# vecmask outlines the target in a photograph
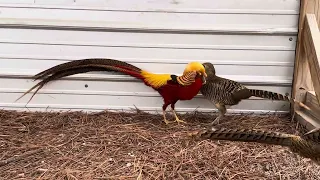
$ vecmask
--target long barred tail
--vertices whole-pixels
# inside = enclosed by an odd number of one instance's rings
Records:
[[[192,132],[187,134],[197,140],[209,139],[214,140],[226,140],[230,141],[251,142],[255,142],[259,143],[275,145],[279,145],[289,147],[292,151],[297,153],[304,157],[309,158],[313,160],[318,163],[320,163],[320,147],[319,130],[313,132],[305,135],[301,137],[296,135],[267,131],[247,129],[229,129],[223,128],[219,129],[214,128]]]
[[[296,103],[301,107],[306,108],[304,109],[310,110],[310,108],[301,102],[298,101],[286,95],[281,94],[269,91],[262,90],[256,89],[249,89],[251,93],[252,96],[268,99],[275,100],[284,101],[293,102],[291,103]]]
[[[252,96],[258,97],[265,98],[273,100],[290,101],[289,97],[281,94],[269,91],[254,89],[249,89],[251,93]]]
[[[51,74],[63,71],[64,70],[69,70],[74,68],[78,68],[82,66],[99,65],[106,65],[110,66],[126,68],[128,70],[139,72],[141,71],[141,69],[128,63],[121,61],[113,59],[96,58],[92,58],[90,59],[84,59],[72,61],[54,66],[55,67],[50,68],[39,73],[34,76],[35,80],[43,78]],[[103,68],[94,67],[89,71],[94,71],[95,68],[97,72],[98,71],[102,71],[100,70],[103,69],[105,71],[107,70]]]
[[[196,139],[201,139],[222,140],[236,141],[247,142],[256,142],[268,144],[287,146],[290,146],[292,143],[290,138],[295,136],[291,135],[284,134],[273,132],[269,132],[260,130],[240,129],[229,129],[223,128],[219,129],[211,128],[213,129],[208,129],[191,133],[190,135],[196,137]]]
[[[85,59],[72,61],[58,65],[43,71],[39,73],[34,76],[34,80],[44,79],[31,88],[16,100],[17,101],[30,92],[34,89],[37,88],[28,102],[29,103],[37,92],[46,84],[51,81],[56,80],[60,78],[76,74],[84,73],[94,71],[99,71],[118,72],[135,77],[139,79],[144,79],[141,75],[141,69],[137,67],[122,61],[111,59],[93,58],[95,59]]]

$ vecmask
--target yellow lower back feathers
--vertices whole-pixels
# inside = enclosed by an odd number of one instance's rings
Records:
[[[152,86],[154,88],[160,88],[162,86],[166,85],[168,80],[171,80],[171,75],[169,74],[158,74],[150,73],[146,71],[142,70],[141,73],[141,75],[145,78],[145,82],[146,82]]]

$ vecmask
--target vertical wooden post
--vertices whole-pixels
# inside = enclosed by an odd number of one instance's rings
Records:
[[[308,13],[312,13],[316,14],[318,25],[320,21],[320,4],[319,0],[301,0],[300,10],[299,25],[299,29],[297,41],[296,52],[294,71],[293,83],[292,90],[292,97],[299,101],[304,102],[305,100],[305,96],[307,91],[314,91],[313,85],[310,73],[309,72],[309,65],[306,57],[306,53],[303,46],[303,40],[302,36],[304,31],[303,27],[304,27],[307,12]],[[295,109],[296,111],[300,107],[295,105],[291,107],[291,114],[293,114]]]
[[[315,90],[316,98],[319,105],[320,103],[320,62],[319,64],[320,56],[320,36],[319,27],[317,23],[315,14],[307,14],[304,28],[303,37],[302,35],[304,49],[306,56],[308,60],[309,68],[310,72],[304,72],[311,74],[311,76],[314,92]]]
[[[320,127],[320,118],[318,113],[316,113],[320,111],[320,96],[320,68],[319,63],[320,55],[319,57],[320,51],[319,45],[320,37],[320,33],[318,27],[320,20],[320,0],[301,0],[299,23],[299,29],[297,41],[294,73],[294,77],[292,89],[292,97],[301,102],[306,103],[307,106],[311,107],[309,111],[296,105],[291,106],[291,114],[295,114],[295,118],[298,122],[309,130]],[[315,93],[309,93],[315,90]],[[310,95],[308,96],[306,102],[306,95]]]

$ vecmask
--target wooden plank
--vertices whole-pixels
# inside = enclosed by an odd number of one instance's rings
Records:
[[[300,5],[300,15],[299,20],[298,35],[296,48],[296,52],[293,82],[292,95],[292,97],[299,101],[304,102],[305,100],[305,89],[312,90],[313,90],[313,86],[311,80],[310,74],[308,73],[303,73],[308,71],[308,66],[304,51],[302,40],[302,34],[304,25],[305,17],[306,12],[311,8],[307,5],[310,5],[310,1],[306,0],[301,0]],[[300,107],[296,104],[294,104],[291,108],[291,114],[295,114],[295,110],[300,109]]]
[[[298,110],[296,111],[295,112],[295,118],[299,123],[300,124],[309,131],[314,129],[320,127],[320,123],[319,122],[315,120],[315,118],[309,115],[305,112]]]
[[[297,121],[309,131],[314,129],[320,127],[320,109],[315,93],[312,91],[308,91],[306,92],[305,105],[307,106],[311,109],[310,110],[303,108],[300,109],[302,110],[297,110],[295,116]]]
[[[313,14],[307,14],[306,17],[305,25],[305,29],[303,35],[303,39],[304,39],[303,43],[305,52],[307,57],[311,75],[313,85],[316,96],[318,100],[319,105],[320,103],[320,62],[319,64],[320,56],[320,34],[318,26],[316,19],[316,16]],[[305,72],[303,73],[307,73],[309,72]]]
[[[306,18],[305,18],[307,13],[312,13],[316,14],[317,17],[320,17],[320,5],[319,0],[301,0],[300,3],[300,12],[299,23],[297,43],[296,47],[296,51],[294,73],[293,81],[292,96],[293,97],[298,100],[302,102],[304,102],[306,94],[306,91],[312,91],[314,90],[312,82],[310,73],[308,73],[309,69],[309,67],[304,50],[303,45],[303,40],[302,36],[304,31],[304,26]],[[299,106],[295,105],[291,107],[291,114],[293,114],[295,110],[299,109]],[[317,18],[318,23],[319,25],[320,18]]]
[[[320,125],[320,107],[314,91],[308,91],[306,94],[306,98],[305,105],[309,107],[312,110],[307,112],[312,115],[319,123]]]

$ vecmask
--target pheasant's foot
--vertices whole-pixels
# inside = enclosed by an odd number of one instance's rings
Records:
[[[171,122],[166,119],[162,120],[164,121],[166,125],[167,125]]]
[[[171,109],[171,110],[175,117],[175,121],[179,123],[187,123],[184,121],[179,119],[174,109]]]
[[[185,121],[181,120],[177,117],[176,117],[175,121],[179,123],[187,123]]]
[[[215,120],[210,123],[210,125],[218,125],[220,121],[221,117],[222,116],[218,116]]]

